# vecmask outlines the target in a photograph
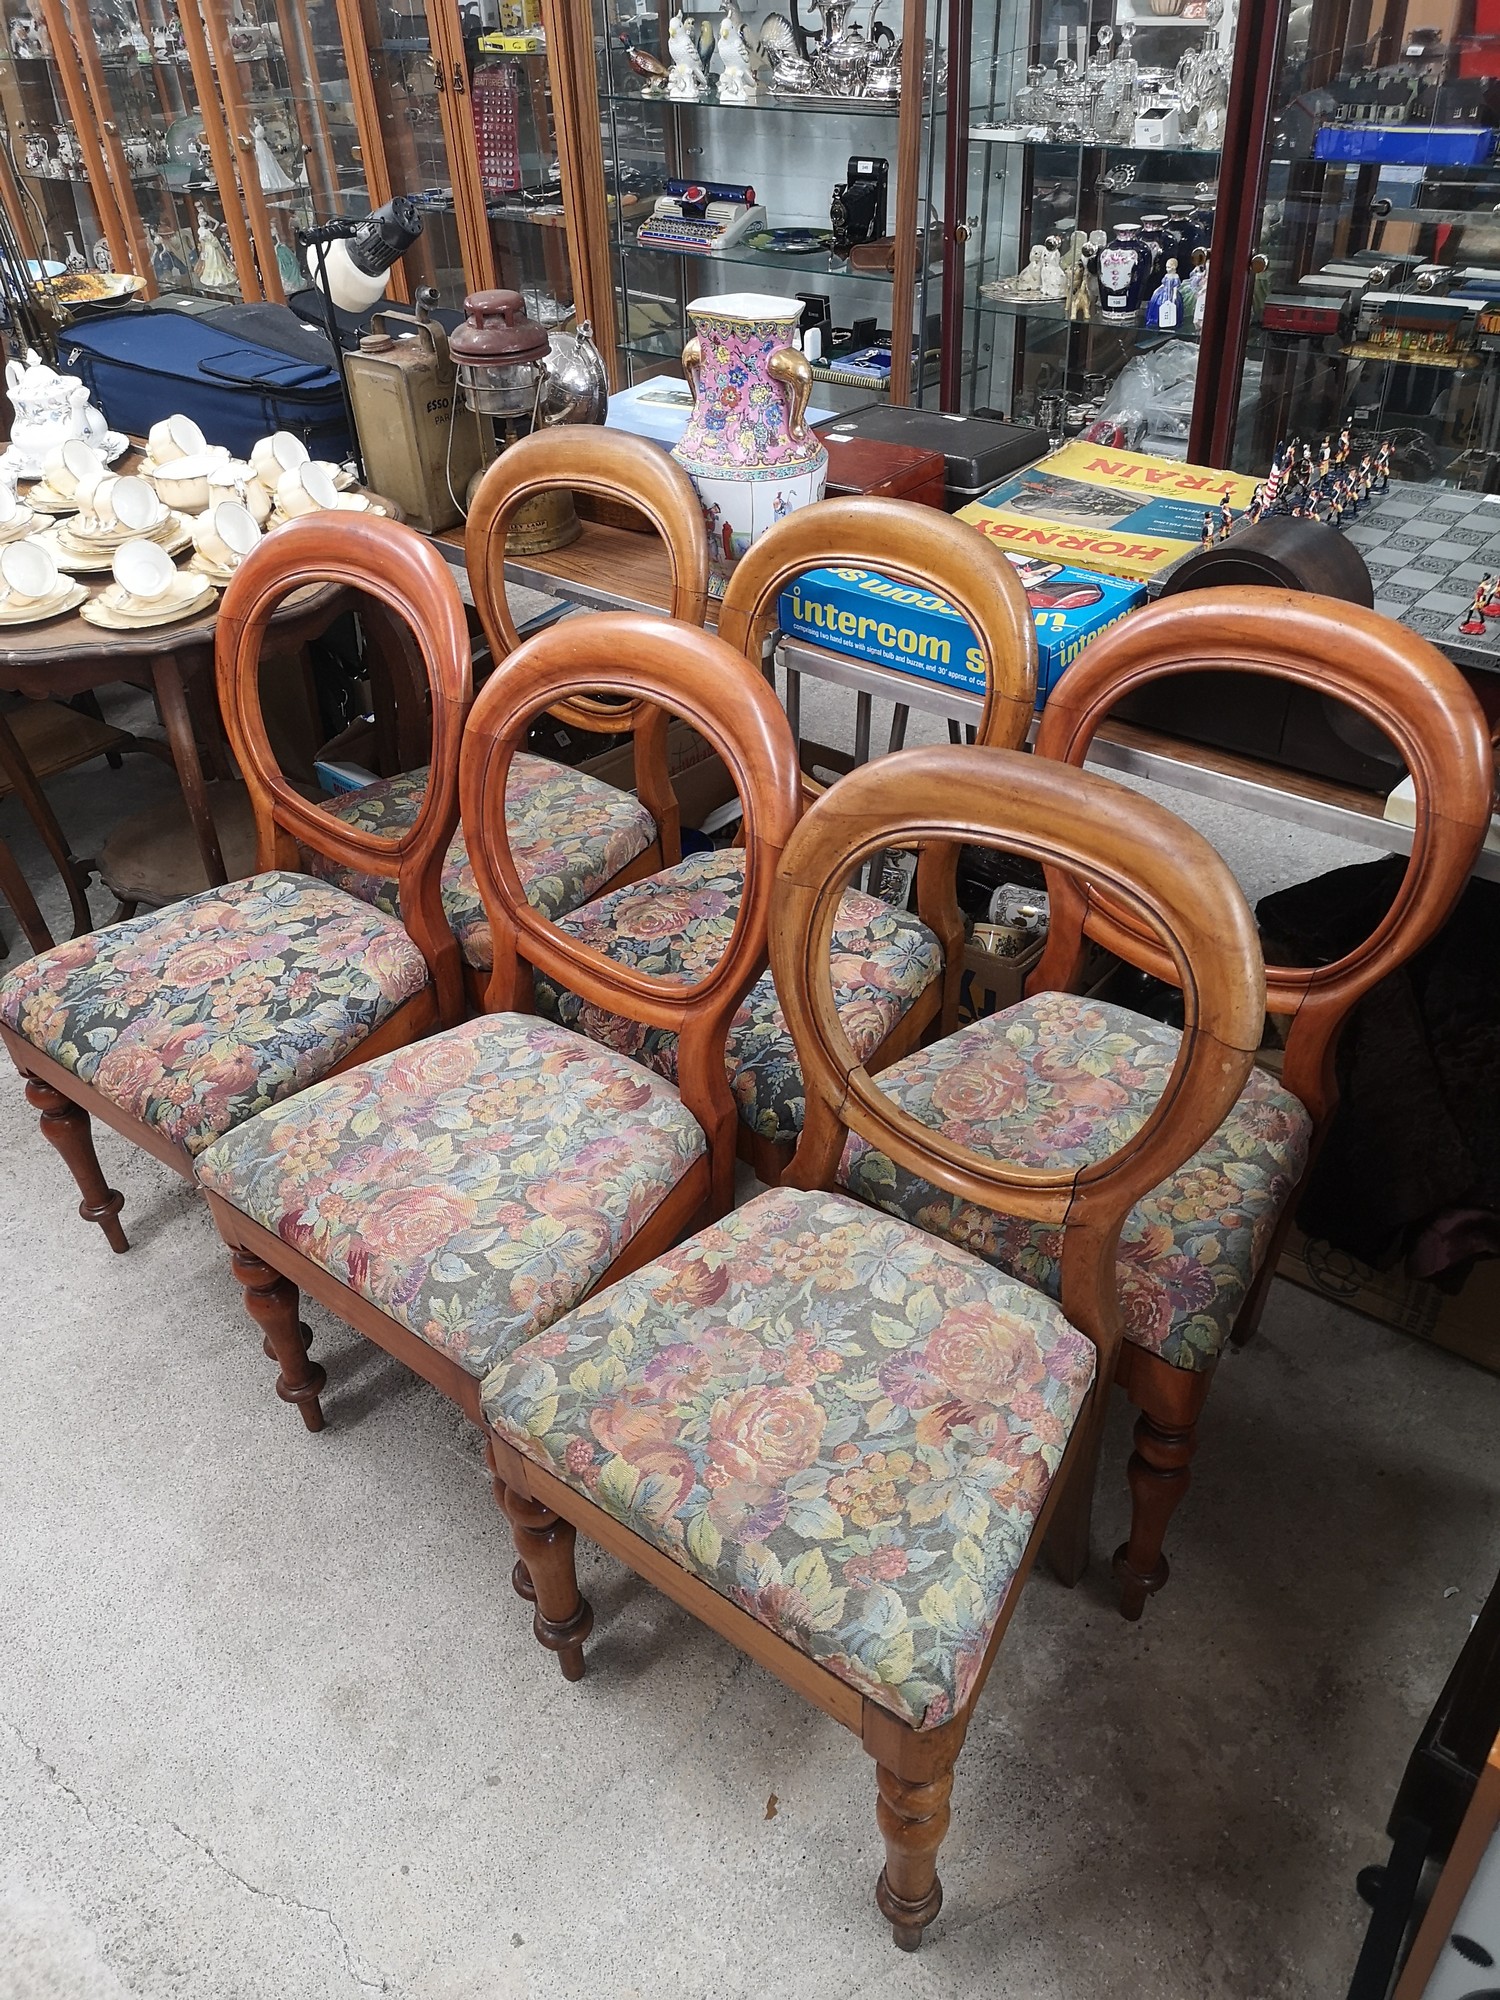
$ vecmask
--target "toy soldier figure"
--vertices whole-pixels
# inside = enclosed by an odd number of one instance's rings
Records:
[[[1460,623],[1459,630],[1470,635],[1482,635],[1485,631],[1484,593],[1489,582],[1487,575],[1475,588],[1470,608],[1464,620]]]
[[[1480,583],[1481,610],[1486,618],[1500,620],[1500,580],[1486,573]]]
[[[1347,425],[1341,429],[1337,457],[1337,462],[1341,465],[1346,463],[1351,453],[1352,445],[1350,429]]]
[[[1247,511],[1249,519],[1252,525],[1258,524],[1262,517],[1264,502],[1265,487],[1263,483],[1257,483],[1253,491],[1251,501]]]
[[[1382,441],[1377,451],[1376,460],[1376,470],[1378,490],[1383,494],[1388,491],[1390,482],[1390,467],[1392,448],[1388,441]]]
[[[1234,517],[1230,502],[1230,489],[1226,488],[1222,496],[1219,511],[1219,524],[1218,539],[1221,541],[1229,539]]]
[[[1331,469],[1332,455],[1331,437],[1325,436],[1322,442],[1319,456],[1318,473],[1319,479],[1326,479]]]
[[[1204,510],[1200,546],[1204,549],[1212,548],[1214,544],[1213,518],[1209,510]]]

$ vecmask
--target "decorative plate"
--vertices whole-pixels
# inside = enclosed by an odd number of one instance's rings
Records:
[[[832,232],[810,227],[786,227],[757,231],[748,238],[748,247],[757,252],[781,255],[798,255],[828,253],[833,248]]]

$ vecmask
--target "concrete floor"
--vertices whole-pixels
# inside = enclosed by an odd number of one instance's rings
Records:
[[[99,1146],[134,1247],[119,1259],[75,1216],[75,1195],[14,1083],[0,1076],[0,1368],[6,1391],[0,1516],[0,2000],[329,2000],[364,1991],[422,2000],[681,1995],[687,2000],[997,1995],[1009,2000],[1324,2000],[1343,1991],[1363,1927],[1354,1871],[1382,1854],[1384,1815],[1414,1736],[1494,1576],[1500,1517],[1500,1380],[1278,1284],[1258,1342],[1225,1363],[1204,1424],[1197,1479],[1170,1538],[1174,1580],[1135,1628],[1112,1612],[1106,1558],[1125,1527],[1126,1411],[1116,1408],[1095,1528],[1096,1569],[1074,1593],[1038,1574],[1018,1611],[961,1761],[943,1867],[948,1901],[917,1958],[896,1953],[870,1899],[879,1860],[872,1769],[857,1743],[605,1557],[587,1552],[579,1566],[598,1615],[586,1681],[570,1688],[531,1638],[474,1435],[441,1399],[317,1308],[308,1313],[329,1379],[327,1432],[313,1439],[281,1404],[206,1212],[170,1173],[102,1132]],[[1252,827],[1234,857],[1252,893],[1342,859]],[[59,810],[79,828],[158,775],[140,760],[124,774],[80,771],[53,787]],[[12,807],[0,807],[0,829],[31,859]]]

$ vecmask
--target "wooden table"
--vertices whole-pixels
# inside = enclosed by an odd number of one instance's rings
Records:
[[[231,776],[212,679],[218,599],[207,613],[159,628],[125,632],[109,631],[86,622],[78,613],[32,626],[0,628],[0,690],[40,700],[63,700],[116,682],[148,689],[155,696],[209,885],[223,884],[228,876],[208,798],[198,740],[207,745],[215,776]],[[344,607],[348,595],[340,584],[308,586],[291,594],[276,611],[267,639],[266,657],[294,655],[324,630]],[[108,574],[98,580],[99,589],[110,583]]]
[[[1412,829],[1383,818],[1383,796],[1117,721],[1103,726],[1087,759],[1098,768],[1121,771],[1383,851],[1410,852]],[[664,612],[669,602],[669,571],[664,550],[657,538],[585,520],[581,537],[564,550],[506,559],[506,579],[593,608]],[[798,725],[798,685],[803,674],[850,688],[857,695],[856,762],[869,756],[873,700],[890,700],[898,711],[890,747],[899,747],[906,707],[939,714],[959,724],[976,722],[982,704],[978,695],[796,640],[782,640],[776,658],[787,673],[787,708],[795,730]],[[1500,853],[1485,850],[1474,867],[1474,875],[1500,881]],[[437,538],[444,555],[462,567],[462,542],[449,536]]]

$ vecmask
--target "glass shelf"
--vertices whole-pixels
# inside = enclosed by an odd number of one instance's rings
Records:
[[[847,262],[827,253],[787,254],[754,250],[743,244],[712,252],[700,252],[676,249],[668,245],[642,244],[629,237],[618,240],[617,247],[628,254],[667,256],[708,267],[731,264],[781,270],[802,275],[811,275],[863,284],[891,285],[892,273],[885,271],[854,271]]]
[[[899,116],[899,105],[856,97],[844,98],[763,93],[750,103],[721,100],[715,96],[696,100],[680,99],[625,89],[601,93],[602,100],[615,104],[693,112],[700,111],[832,115],[844,118],[893,120]]]

